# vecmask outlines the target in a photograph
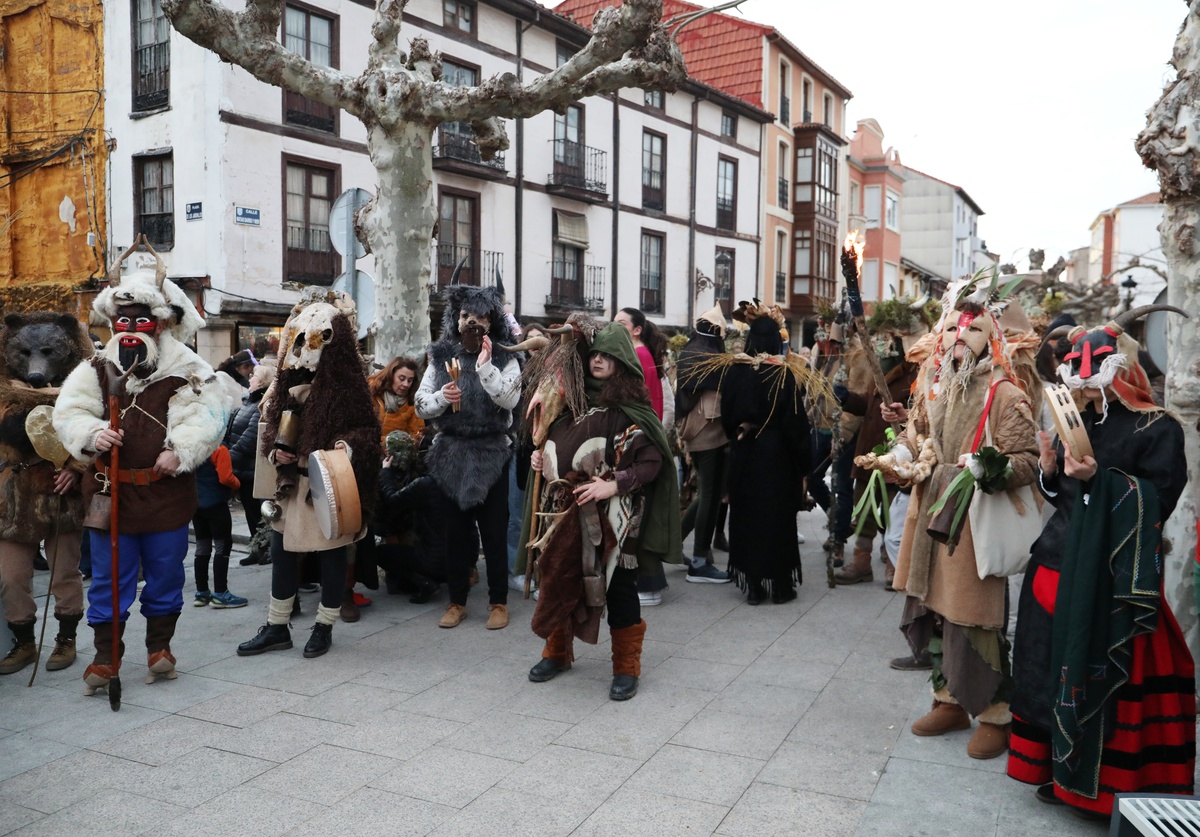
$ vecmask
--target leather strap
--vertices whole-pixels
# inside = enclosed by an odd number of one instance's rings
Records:
[[[157,474],[151,469],[117,469],[117,481],[121,483],[147,486],[161,479],[161,475]],[[106,480],[111,479],[111,470],[102,463],[96,462],[97,472]]]
[[[991,385],[980,422],[976,432],[971,450],[973,453],[978,451],[987,423],[996,390],[1001,383],[1012,381],[1008,378],[1003,378],[996,381]]]

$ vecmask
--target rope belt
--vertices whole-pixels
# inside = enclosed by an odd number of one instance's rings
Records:
[[[154,473],[152,469],[122,469],[117,470],[117,479],[118,483],[132,484],[140,486],[147,486],[161,479],[161,475]],[[101,462],[96,462],[97,478],[107,484],[111,479],[111,470]]]

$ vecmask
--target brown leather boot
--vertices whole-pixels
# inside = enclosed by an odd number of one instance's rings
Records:
[[[613,672],[614,676],[610,690],[610,700],[626,701],[636,695],[641,668],[640,659],[646,627],[646,622],[642,619],[638,624],[618,629],[611,629]]]
[[[106,689],[113,674],[112,623],[93,623],[94,639],[95,656],[93,662],[86,669],[83,678],[85,682],[85,695],[90,696],[100,689]],[[122,638],[117,653],[117,659],[123,659],[125,646]],[[119,635],[123,638],[126,625],[123,621],[119,626]]]
[[[966,729],[971,726],[971,719],[967,712],[958,704],[948,703],[934,700],[931,711],[913,723],[911,729],[914,735],[923,736],[938,736],[954,731]]]
[[[845,585],[873,581],[873,572],[871,564],[873,554],[868,550],[863,550],[855,547],[851,563],[834,572],[834,579],[837,584]]]
[[[70,666],[76,660],[76,643],[77,627],[82,618],[82,614],[68,615],[55,614],[55,618],[59,623],[59,627],[55,642],[54,648],[46,663],[46,670],[51,671],[61,670]]]
[[[967,753],[971,758],[983,760],[996,758],[1004,754],[1008,749],[1011,724],[1002,725],[985,722],[980,722],[968,744]]]
[[[171,652],[169,645],[174,633],[179,614],[169,614],[162,616],[147,617],[146,642],[148,657],[147,665],[149,670],[146,680],[148,684],[154,683],[160,676],[166,679],[177,679],[177,674],[175,670],[176,659]]]
[[[21,623],[8,623],[9,629],[13,635],[13,647],[5,657],[0,660],[0,675],[16,673],[35,662],[37,654],[37,648],[34,636],[35,620],[31,619],[27,622]]]

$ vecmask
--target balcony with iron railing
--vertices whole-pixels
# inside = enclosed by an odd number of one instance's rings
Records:
[[[604,202],[607,198],[607,152],[564,139],[551,140],[553,155],[552,170],[547,182],[547,191],[591,202]]]
[[[284,120],[286,124],[330,134],[336,133],[338,108],[308,98],[298,93],[284,90]]]
[[[580,265],[577,261],[569,260],[554,260],[551,264],[551,292],[545,297],[545,306],[547,310],[576,311],[602,311],[604,307],[605,285],[605,268],[592,265]]]
[[[724,230],[732,230],[736,229],[736,214],[734,201],[730,198],[725,198],[718,196],[716,203],[716,228]]]
[[[775,279],[774,294],[776,303],[785,308],[788,307],[788,299],[787,276],[785,272],[777,271],[775,275]]]
[[[779,105],[780,112],[779,115],[779,121],[785,125],[790,125],[790,98],[781,94]]]
[[[790,188],[789,180],[785,177],[778,177],[778,204],[781,208],[790,209],[789,200]]]
[[[462,262],[462,267],[456,280],[457,284],[488,287],[497,285],[497,277],[503,276],[504,254],[500,252],[481,250],[468,245],[440,244],[437,247],[437,288],[443,288],[449,285],[455,269]]]
[[[332,246],[327,228],[290,224],[287,225],[286,276],[287,280],[306,284],[329,285],[341,273],[342,259]]]
[[[132,109],[136,112],[152,110],[164,107],[169,103],[170,71],[170,56],[169,41],[136,48],[133,59],[133,68],[134,72]]]
[[[504,179],[507,175],[504,153],[498,152],[489,160],[484,160],[481,154],[475,137],[469,128],[461,129],[458,122],[440,125],[436,134],[433,152],[433,168],[440,170],[444,170],[491,180]]]
[[[802,112],[802,123],[807,124],[811,123],[813,120],[813,115],[810,109],[805,108]]]

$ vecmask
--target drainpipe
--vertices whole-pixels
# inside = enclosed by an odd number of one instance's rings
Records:
[[[524,194],[524,119],[520,118],[516,120],[515,132],[516,140],[516,163],[515,176],[516,182],[514,202],[515,224],[514,273],[512,283],[513,303],[513,312],[518,321],[520,316],[523,290],[523,246]],[[522,28],[522,22],[518,19],[514,21],[516,30],[516,73],[519,80],[523,79],[523,33],[534,24],[531,23]]]
[[[612,210],[611,257],[612,273],[610,283],[611,305],[611,316],[615,317],[617,311],[619,238],[620,220],[620,162],[619,93],[613,93],[612,98],[613,107],[612,128]]]
[[[755,252],[755,296],[759,298],[765,298],[765,287],[759,287],[759,281],[766,278],[761,276],[762,251],[764,244],[762,237],[763,224],[765,216],[765,206],[763,192],[766,175],[766,169],[762,152],[766,142],[769,127],[764,123],[760,127],[759,166],[758,191],[758,210],[756,222],[756,235],[758,242]],[[732,304],[736,304],[737,295],[733,293]],[[787,246],[793,246],[790,241]]]
[[[690,170],[689,185],[688,267],[685,282],[685,288],[687,292],[687,309],[685,329],[690,329],[694,321],[694,311],[697,287],[696,282],[696,237],[697,233],[696,216],[697,194],[698,116],[700,97],[694,96],[692,106],[689,166]]]

